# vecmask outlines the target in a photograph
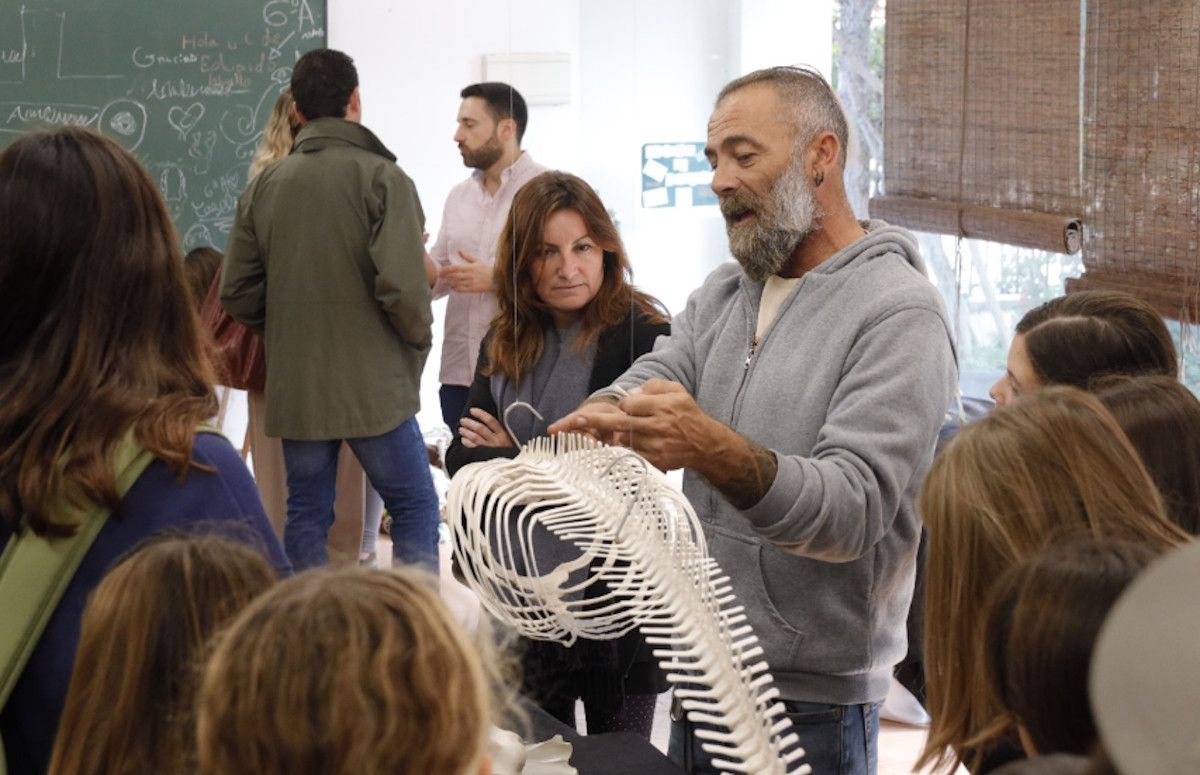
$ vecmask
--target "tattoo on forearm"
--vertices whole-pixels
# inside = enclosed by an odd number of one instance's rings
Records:
[[[731,456],[714,475],[709,477],[710,483],[720,491],[734,507],[740,510],[749,509],[763,499],[773,483],[777,473],[778,465],[775,455],[772,451],[748,441],[748,456],[738,455]]]

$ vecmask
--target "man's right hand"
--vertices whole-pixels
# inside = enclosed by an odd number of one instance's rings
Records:
[[[567,432],[576,432],[585,434],[611,445],[617,444],[628,435],[618,431],[601,431],[597,429],[595,420],[602,417],[609,419],[627,415],[619,406],[617,397],[603,396],[588,400],[573,412],[549,426],[548,431],[551,435]]]

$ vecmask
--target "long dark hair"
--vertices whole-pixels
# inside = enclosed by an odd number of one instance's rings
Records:
[[[1024,728],[1039,755],[1062,753],[1089,755],[1097,742],[1097,733],[1088,700],[1088,669],[1099,630],[1115,601],[1138,574],[1161,554],[1149,545],[1117,539],[1077,538],[1052,544],[1006,571],[992,586],[983,615],[983,666],[993,698],[1008,716],[989,732],[996,733],[1016,722]]]
[[[498,309],[492,325],[486,374],[500,373],[513,380],[529,370],[540,358],[543,350],[543,332],[552,322],[551,310],[537,295],[530,268],[543,245],[544,226],[549,216],[560,211],[575,211],[583,219],[589,235],[603,252],[603,280],[597,294],[582,311],[579,345],[583,346],[595,341],[602,331],[618,324],[633,312],[648,322],[661,323],[668,319],[660,301],[631,286],[631,269],[616,227],[595,191],[581,178],[559,171],[550,171],[533,178],[518,191],[513,201],[508,221],[498,242],[495,261],[494,280]]]
[[[186,282],[177,237],[164,204],[147,173],[127,150],[99,135],[76,127],[26,135],[0,154],[0,520],[15,527],[24,513],[32,530],[43,535],[70,535],[75,526],[54,522],[50,504],[63,493],[116,506],[118,499],[108,454],[131,426],[138,441],[184,477],[190,462],[195,425],[217,412],[212,369]]]
[[[1094,379],[1111,374],[1141,375],[1148,374],[1178,375],[1178,363],[1174,344],[1163,319],[1149,304],[1131,295],[1115,291],[1090,290],[1055,298],[1029,311],[1018,323],[1016,332],[1024,336],[1029,359],[1041,384],[1069,385],[1087,390]]]
[[[1158,488],[1172,520],[1191,535],[1200,535],[1200,400],[1178,380],[1168,376],[1152,375],[1136,377],[1110,377],[1098,383],[1096,394],[1112,414],[1136,450]]]

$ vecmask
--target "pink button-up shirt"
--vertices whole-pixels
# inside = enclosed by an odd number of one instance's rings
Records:
[[[523,152],[513,164],[501,173],[501,183],[495,194],[489,194],[484,186],[484,173],[478,170],[451,190],[447,198],[438,235],[430,255],[439,266],[465,262],[458,256],[460,251],[493,265],[497,241],[505,224],[514,195],[525,183],[547,169],[532,160],[529,152]],[[481,342],[495,313],[496,305],[493,293],[464,293],[451,290],[440,278],[433,288],[433,299],[448,295],[439,379],[441,383],[466,386],[472,383]]]

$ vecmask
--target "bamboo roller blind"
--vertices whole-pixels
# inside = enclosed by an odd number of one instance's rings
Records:
[[[1132,291],[1154,304],[1164,315],[1185,321],[1200,321],[1200,290],[1196,271],[1200,209],[1200,3],[1195,0],[1087,0],[1086,102],[1084,195],[1087,235],[1083,257],[1085,275],[1068,283],[1068,289],[1105,288]]]
[[[871,200],[872,215],[917,229],[982,238],[1061,252],[1074,252],[1079,246],[1078,218],[1082,214],[1081,183],[1080,8],[1078,2],[1046,2],[1042,0],[889,0],[887,5],[884,184],[887,195]]]
[[[1068,289],[1111,288],[1134,292],[1156,305],[1163,314],[1182,320],[1200,320],[1200,280],[1196,278],[1197,249],[1200,245],[1200,0],[1071,0],[889,0],[887,6],[884,195],[871,200],[871,215],[913,228],[1064,252],[1083,246],[1084,275],[1067,283]]]

